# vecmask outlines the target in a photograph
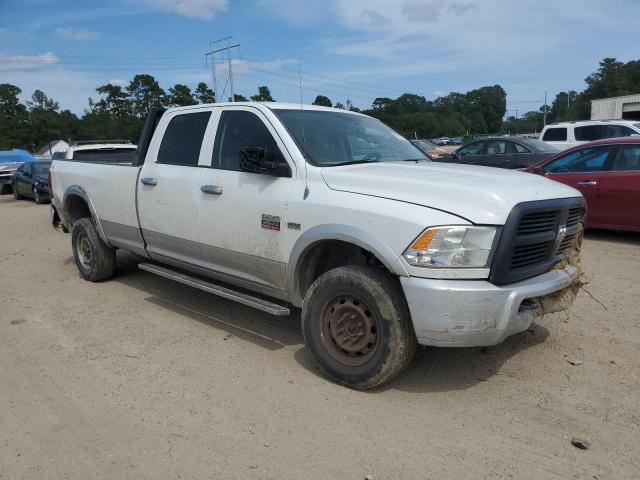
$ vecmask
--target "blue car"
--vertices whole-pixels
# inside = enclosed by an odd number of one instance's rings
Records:
[[[8,151],[0,151],[0,194],[9,194],[12,190],[11,184],[13,175],[22,163],[34,161],[34,157],[31,154],[24,150],[12,150]]]

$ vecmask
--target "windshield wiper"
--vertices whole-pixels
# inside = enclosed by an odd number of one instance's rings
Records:
[[[379,161],[377,160],[352,160],[354,161],[349,161],[340,163],[336,163],[329,166],[338,166],[353,165],[357,164],[374,163],[379,163]]]

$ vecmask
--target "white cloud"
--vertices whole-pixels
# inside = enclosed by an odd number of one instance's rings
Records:
[[[172,12],[185,17],[200,19],[212,19],[218,12],[227,10],[229,4],[228,0],[148,0],[149,4],[156,9],[167,12]]]
[[[50,68],[58,63],[58,57],[52,53],[47,53],[33,56],[17,55],[0,55],[0,71],[5,72],[31,72]]]
[[[59,27],[54,30],[54,34],[59,37],[68,40],[83,42],[97,40],[103,35],[99,32],[93,31],[83,27],[79,28],[67,27]]]

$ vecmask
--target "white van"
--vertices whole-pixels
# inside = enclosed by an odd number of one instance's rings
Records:
[[[636,121],[618,120],[605,120],[603,121],[587,121],[567,122],[552,124],[545,126],[540,135],[540,140],[555,146],[561,150],[567,149],[576,145],[592,141],[610,138],[640,135],[640,122]]]

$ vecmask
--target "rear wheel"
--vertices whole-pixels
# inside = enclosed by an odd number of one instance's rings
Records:
[[[306,294],[302,314],[302,324],[305,343],[320,366],[328,376],[338,383],[356,389],[366,389],[378,386],[392,379],[407,367],[413,356],[417,342],[404,296],[397,282],[392,277],[376,268],[361,266],[345,266],[328,271],[319,277],[311,286]]]
[[[75,262],[80,273],[85,280],[95,282],[111,278],[115,272],[116,256],[115,251],[103,242],[99,237],[93,222],[90,218],[81,218],[74,223],[72,230],[72,246]]]

